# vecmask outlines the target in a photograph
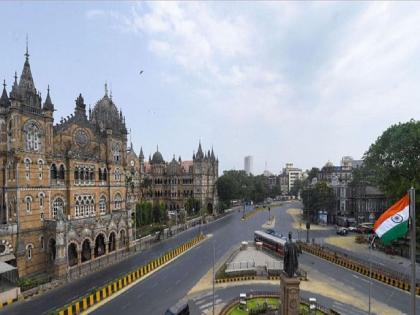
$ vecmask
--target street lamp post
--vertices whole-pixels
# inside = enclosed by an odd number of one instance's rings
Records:
[[[212,311],[213,315],[215,315],[215,241],[213,240],[213,273],[212,285],[213,303],[213,309]]]

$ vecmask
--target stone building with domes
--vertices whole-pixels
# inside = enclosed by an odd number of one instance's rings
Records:
[[[16,74],[9,94],[4,81],[0,102],[0,179],[3,187],[0,193],[0,260],[18,267],[19,277],[39,274],[50,274],[58,277],[63,276],[77,266],[81,266],[119,249],[126,249],[132,240],[131,214],[130,203],[126,203],[127,193],[126,185],[127,165],[127,130],[122,112],[118,110],[106,87],[103,96],[88,113],[83,97],[80,93],[75,102],[74,113],[54,125],[54,105],[49,87],[44,101],[35,86],[30,67],[28,50],[26,51],[23,69],[19,81]]]
[[[139,157],[138,169],[140,173],[140,181],[139,188],[141,199],[156,202],[163,203],[168,211],[186,209],[186,204],[190,198],[194,199],[200,208],[204,208],[213,213],[217,208],[218,201],[216,183],[218,176],[218,159],[215,155],[213,149],[209,150],[204,153],[200,142],[196,153],[194,153],[192,160],[183,161],[180,156],[177,160],[174,155],[171,161],[166,162],[158,149],[146,163],[141,149]]]

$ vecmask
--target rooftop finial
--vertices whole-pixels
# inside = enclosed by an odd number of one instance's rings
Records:
[[[48,83],[47,90],[48,95],[50,91],[50,89],[49,85]]]
[[[5,78],[3,81],[3,87],[6,88]]]
[[[25,55],[27,61],[29,57],[28,48],[28,34],[26,34],[26,52]]]
[[[17,71],[15,71],[14,80],[15,78],[15,83],[17,83]]]
[[[107,82],[105,82],[105,96],[108,96],[108,89]]]
[[[157,152],[159,152],[158,143],[157,145]]]
[[[110,84],[110,98],[112,101],[112,84]]]

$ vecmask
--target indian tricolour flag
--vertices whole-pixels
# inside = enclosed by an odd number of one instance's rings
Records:
[[[399,238],[405,236],[408,230],[409,214],[409,196],[407,193],[404,197],[394,204],[382,214],[374,224],[374,231],[384,244],[388,244],[394,240]]]

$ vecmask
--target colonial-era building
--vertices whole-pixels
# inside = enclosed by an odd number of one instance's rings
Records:
[[[168,210],[174,210],[185,209],[188,199],[192,198],[198,202],[200,208],[205,208],[210,212],[215,212],[218,200],[216,185],[216,181],[218,177],[218,160],[215,156],[213,149],[204,154],[200,143],[196,154],[193,154],[193,160],[182,161],[180,156],[177,161],[174,155],[170,162],[165,162],[161,154],[158,149],[150,158],[148,162],[144,162],[143,152],[141,151],[139,157],[139,168],[141,180],[140,190],[143,199],[163,203]]]
[[[53,115],[55,107],[52,101],[49,88],[44,102],[35,86],[31,71],[28,51],[19,82],[16,75],[10,93],[7,92],[5,83],[0,100],[0,180],[2,184],[0,195],[0,260],[17,266],[20,277],[41,273],[49,273],[60,276],[73,266],[83,264],[128,245],[132,237],[129,206],[126,206],[127,134],[124,117],[114,103],[105,86],[105,94],[87,114],[83,96],[78,96],[75,102],[74,114],[54,125]]]

